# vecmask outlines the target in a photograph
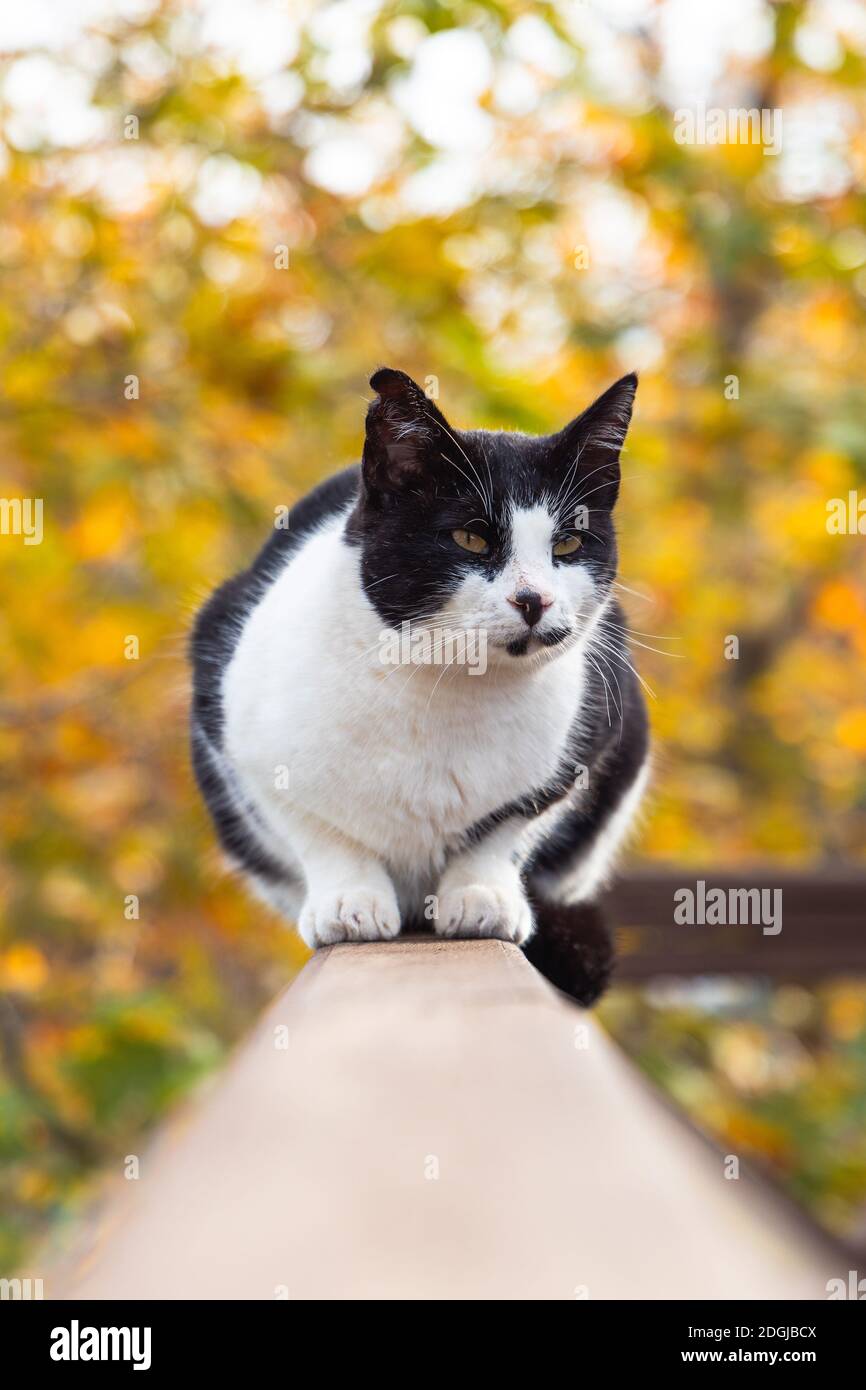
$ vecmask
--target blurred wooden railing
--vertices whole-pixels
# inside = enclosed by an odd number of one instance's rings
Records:
[[[662,1104],[588,1016],[557,997],[514,947],[498,942],[438,941],[427,939],[322,950],[268,1011],[223,1076],[142,1156],[138,1180],[125,1183],[62,1267],[46,1281],[46,1296],[97,1299],[384,1299],[825,1298],[827,1280],[845,1276],[844,1260],[797,1220],[783,1202],[712,1149]]]
[[[758,975],[777,980],[810,982],[827,977],[866,973],[866,873],[851,868],[808,873],[779,872],[765,865],[731,874],[693,867],[633,873],[621,879],[605,898],[610,918],[616,923],[619,952],[617,981],[639,981],[661,976],[694,976],[700,974]],[[680,888],[693,888],[702,879],[708,888],[781,890],[782,929],[777,935],[765,935],[756,924],[682,925],[674,921],[675,895]]]

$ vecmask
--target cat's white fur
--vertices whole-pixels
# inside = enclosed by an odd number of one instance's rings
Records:
[[[588,567],[552,564],[553,521],[545,506],[513,513],[511,557],[493,583],[472,573],[443,609],[442,623],[486,632],[489,666],[485,676],[471,675],[466,667],[386,666],[381,662],[383,623],[361,587],[358,550],[342,540],[345,514],[329,520],[301,546],[249,615],[223,679],[224,751],[210,750],[240,802],[255,811],[263,845],[304,887],[296,892],[259,881],[258,888],[279,911],[295,919],[307,944],[393,937],[408,906],[424,905],[440,934],[497,935],[520,942],[530,934],[533,920],[520,883],[519,864],[562,805],[534,821],[508,820],[471,849],[460,838],[467,827],[554,776],[586,683],[586,643],[605,606],[596,596]],[[574,636],[559,646],[517,658],[506,653],[506,643],[526,635],[526,624],[509,599],[522,587],[534,588],[550,603],[540,629],[569,625]],[[580,868],[567,896],[581,896],[605,877],[641,798],[636,786],[587,854],[582,887]]]

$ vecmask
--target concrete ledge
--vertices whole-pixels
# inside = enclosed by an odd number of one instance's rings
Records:
[[[46,1286],[48,1296],[95,1299],[323,1299],[826,1298],[826,1280],[845,1275],[836,1258],[749,1179],[725,1180],[722,1159],[665,1109],[589,1017],[558,999],[515,948],[500,942],[398,941],[386,944],[336,947],[320,952],[272,1007],[224,1073],[142,1158],[140,1181],[125,1183],[77,1254]]]

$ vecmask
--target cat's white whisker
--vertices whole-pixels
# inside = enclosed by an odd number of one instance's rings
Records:
[[[610,707],[608,696],[609,687],[606,679],[593,657],[587,654],[587,658],[599,675],[603,683],[607,722],[609,727],[611,726]]]
[[[657,699],[656,694],[644,679],[622,653],[604,643],[597,634],[595,640],[598,646],[602,648],[608,655],[610,659],[627,668],[632,672],[643,688],[652,699]]]
[[[438,425],[452,441],[458,449],[475,474],[478,482],[481,487],[481,496],[492,518],[494,510],[492,492],[489,496],[485,497],[483,486],[474,464],[459,441],[444,424],[441,420],[436,422]]]
[[[624,706],[621,687],[617,676],[609,659],[603,651],[596,645],[591,636],[590,641],[590,649],[595,657],[600,661],[611,678],[616,685],[619,701],[617,708],[622,720],[624,713]]]
[[[625,631],[629,632],[629,642],[633,645],[658,654],[677,659],[684,659],[684,653],[676,653],[657,648],[637,640],[631,631],[626,629]],[[660,640],[680,640],[663,638]]]
[[[472,479],[465,472],[454,460],[451,460],[449,456],[442,454],[441,457],[460,473],[470,484],[485,507],[488,508],[488,517],[492,517],[492,509],[489,505],[480,484],[480,479],[477,483],[473,483]]]
[[[613,580],[613,586],[617,589],[641,600],[641,601],[653,603],[655,600],[653,596],[641,592],[629,587],[618,580]]]
[[[611,486],[611,482],[605,482],[592,489],[588,492],[578,496],[571,505],[576,507],[583,504],[588,497]],[[628,477],[633,475],[622,475],[618,481],[623,481]]]

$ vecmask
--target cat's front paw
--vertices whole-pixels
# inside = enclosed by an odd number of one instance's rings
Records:
[[[395,938],[400,930],[399,907],[393,889],[360,887],[308,897],[303,906],[298,923],[298,930],[305,943],[313,948],[342,942],[388,940]]]
[[[499,886],[478,883],[449,889],[441,894],[434,926],[437,934],[447,937],[469,937],[498,938],[521,945],[531,935],[534,924],[531,908],[519,884]]]

